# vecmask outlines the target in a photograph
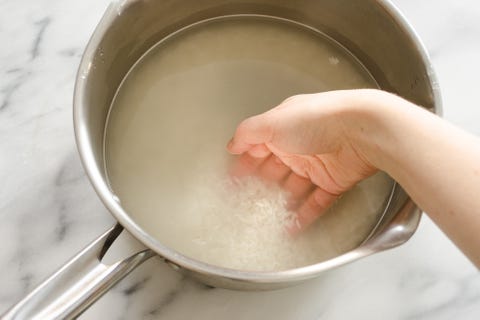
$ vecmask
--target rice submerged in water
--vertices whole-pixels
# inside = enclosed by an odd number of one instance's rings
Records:
[[[371,229],[376,218],[375,211],[382,204],[367,196],[365,190],[376,184],[371,178],[355,188],[340,199],[314,224],[297,236],[290,236],[287,231],[287,226],[295,221],[295,213],[286,208],[288,194],[278,185],[265,183],[257,177],[231,178],[230,177],[204,173],[191,181],[190,185],[185,191],[184,207],[180,224],[177,228],[182,228],[182,240],[171,241],[175,249],[186,255],[211,264],[236,269],[258,271],[275,271],[310,265],[336,256],[353,248],[361,242]],[[378,175],[372,179],[389,183],[385,175]]]
[[[264,183],[256,177],[248,177],[239,179],[214,179],[207,184],[213,188],[202,187],[196,190],[198,193],[196,199],[192,201],[192,214],[199,213],[197,222],[204,227],[194,229],[205,231],[197,233],[191,240],[197,248],[189,254],[209,263],[237,269],[260,270],[272,270],[288,268],[301,264],[307,258],[298,242],[288,235],[286,227],[292,220],[295,214],[286,209],[287,194],[278,186]]]

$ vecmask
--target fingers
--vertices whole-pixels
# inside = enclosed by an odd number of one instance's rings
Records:
[[[258,171],[258,176],[268,182],[279,183],[283,181],[288,176],[291,171],[290,168],[285,165],[276,155],[272,154],[261,166]]]
[[[255,175],[268,182],[280,183],[287,178],[291,171],[278,157],[274,155],[264,146],[257,146],[238,157],[230,168],[229,174],[236,177],[241,177]]]
[[[270,149],[265,145],[264,144],[260,144],[252,147],[248,152],[251,156],[258,158],[266,158],[272,153]]]
[[[304,199],[314,188],[314,186],[310,180],[300,176],[293,172],[291,172],[285,181],[282,187],[288,194],[287,206],[289,210],[295,210]]]
[[[286,202],[289,210],[295,211],[294,223],[286,227],[290,234],[295,235],[306,228],[325,212],[328,207],[338,198],[338,195],[330,193],[323,189],[313,185],[310,179],[302,177],[295,173],[274,154],[273,154],[264,146],[256,146],[238,157],[230,169],[230,174],[235,177],[242,177],[255,175],[267,181],[281,184],[283,189],[290,195]],[[266,154],[268,157],[258,157]]]
[[[288,232],[293,235],[297,234],[306,228],[310,225],[328,209],[334,202],[339,196],[331,194],[320,188],[316,188],[307,198],[303,204],[299,208],[296,213],[296,222],[288,226]]]
[[[229,173],[231,176],[240,178],[241,177],[250,176],[254,174],[260,166],[268,157],[256,157],[251,155],[250,152],[246,152],[235,159],[235,160],[229,170]]]

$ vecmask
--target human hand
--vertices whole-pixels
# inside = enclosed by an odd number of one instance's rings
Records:
[[[276,107],[264,113],[247,119],[239,124],[234,135],[227,148],[233,154],[240,155],[231,170],[233,176],[257,175],[266,180],[278,183],[290,194],[289,209],[296,212],[298,222],[290,227],[289,232],[294,234],[305,228],[313,222],[343,193],[351,188],[359,181],[373,174],[377,170],[366,157],[357,133],[366,130],[356,120],[355,114],[367,101],[368,96],[377,94],[375,90],[347,90],[294,96],[286,100]]]
[[[227,149],[232,153],[240,155],[232,170],[233,175],[255,174],[280,183],[298,200],[292,205],[298,216],[299,225],[289,231],[295,233],[310,225],[340,194],[379,169],[384,171],[399,183],[410,196],[476,265],[480,268],[480,238],[478,234],[480,227],[480,200],[478,196],[480,168],[480,139],[452,125],[424,109],[395,95],[380,90],[363,89],[338,91],[296,96],[288,99],[270,111],[247,119],[239,125]]]

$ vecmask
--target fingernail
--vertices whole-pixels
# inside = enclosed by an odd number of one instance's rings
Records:
[[[302,229],[302,227],[298,219],[298,217],[293,217],[293,219],[287,222],[285,226],[285,230],[287,231],[288,235],[292,237],[296,237],[300,232]]]

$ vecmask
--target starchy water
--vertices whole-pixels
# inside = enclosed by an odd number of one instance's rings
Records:
[[[277,271],[317,263],[353,249],[363,241],[377,222],[392,187],[392,180],[381,172],[363,182],[346,194],[306,232],[296,237],[289,237],[283,227],[285,218],[290,214],[285,208],[286,196],[280,188],[266,185],[252,177],[233,184],[226,172],[232,157],[227,154],[225,147],[237,124],[246,117],[266,111],[291,95],[338,89],[378,87],[366,69],[344,48],[322,34],[290,22],[260,17],[238,17],[201,23],[181,31],[156,45],[131,70],[120,87],[114,100],[108,122],[105,145],[106,166],[111,187],[120,200],[122,206],[141,227],[164,244],[190,257],[215,265],[244,270]]]

